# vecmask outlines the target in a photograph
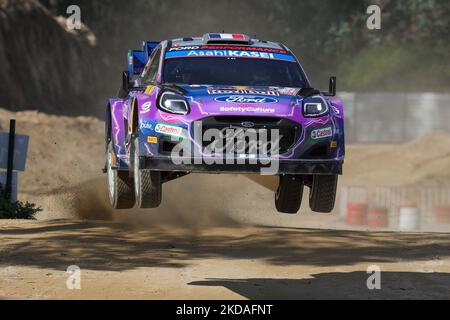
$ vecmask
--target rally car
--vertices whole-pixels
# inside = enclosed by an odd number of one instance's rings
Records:
[[[160,205],[162,197],[162,184],[190,173],[249,173],[279,175],[279,185],[275,195],[275,207],[279,212],[296,213],[300,208],[304,186],[310,187],[309,206],[313,212],[331,212],[334,206],[338,177],[342,172],[344,157],[344,118],[342,102],[336,98],[336,78],[331,76],[327,93],[313,88],[298,60],[286,46],[279,43],[255,39],[243,34],[208,33],[200,37],[181,38],[157,42],[144,41],[142,50],[129,50],[128,55],[128,69],[122,74],[122,85],[117,97],[108,100],[105,122],[106,162],[104,170],[107,174],[109,197],[112,206],[120,210],[136,206],[140,208],[154,208]]]

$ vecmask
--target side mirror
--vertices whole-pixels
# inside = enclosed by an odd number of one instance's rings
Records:
[[[336,76],[331,76],[329,79],[329,90],[328,95],[331,96],[335,96],[336,94]]]
[[[130,84],[130,78],[129,71],[124,71],[122,74],[122,85],[118,95],[120,99],[121,98],[126,98],[129,92]]]

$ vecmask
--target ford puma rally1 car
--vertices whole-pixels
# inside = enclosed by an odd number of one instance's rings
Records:
[[[336,77],[330,77],[328,92],[322,92],[312,87],[299,62],[284,44],[254,39],[242,34],[226,34],[210,33],[200,37],[174,39],[160,42],[144,42],[142,50],[128,51],[128,70],[123,72],[122,85],[117,98],[110,99],[107,105],[105,123],[106,169],[110,202],[115,209],[126,209],[136,205],[141,208],[154,208],[160,205],[162,197],[162,184],[190,173],[222,173],[267,174],[279,176],[279,185],[275,195],[275,205],[278,212],[295,213],[300,209],[304,186],[309,187],[309,207],[315,212],[330,212],[334,206],[338,175],[342,173],[344,154],[344,118],[342,102],[336,98]]]

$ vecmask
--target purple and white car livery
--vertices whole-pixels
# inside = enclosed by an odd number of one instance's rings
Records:
[[[105,115],[106,167],[109,195],[112,206],[119,209],[132,208],[135,204],[142,208],[154,208],[160,205],[163,183],[190,173],[254,173],[279,175],[279,187],[275,194],[275,206],[279,212],[296,213],[300,207],[304,186],[310,187],[309,206],[315,212],[330,212],[334,206],[338,175],[342,173],[344,154],[344,117],[342,102],[335,97],[336,77],[330,77],[329,92],[322,92],[313,88],[296,57],[282,44],[254,39],[242,34],[210,34],[199,37],[174,39],[160,42],[143,42],[143,50],[131,50],[128,54],[128,70],[123,73],[123,82],[118,97],[109,100]]]

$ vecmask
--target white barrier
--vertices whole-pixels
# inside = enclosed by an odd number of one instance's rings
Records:
[[[405,207],[404,208],[400,208],[399,221],[399,229],[403,231],[415,231],[420,229],[420,208]]]
[[[344,106],[346,141],[352,143],[360,142],[379,143],[398,143],[413,140],[433,131],[442,130],[450,132],[450,107],[450,94],[430,93],[364,93],[342,92],[337,95],[342,99]]]

